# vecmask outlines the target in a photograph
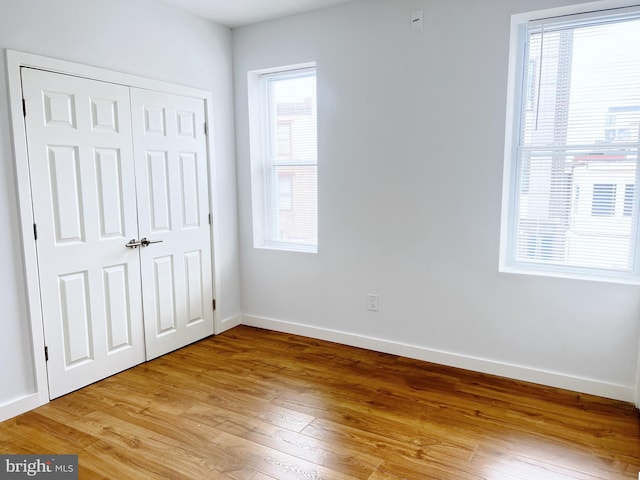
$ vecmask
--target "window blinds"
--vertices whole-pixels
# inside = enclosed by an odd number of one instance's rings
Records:
[[[512,243],[514,261],[523,263],[615,272],[634,272],[638,223],[638,158],[640,137],[640,14],[579,17],[530,23],[527,29],[523,67],[521,109],[516,156],[517,174]]]
[[[300,70],[266,74],[262,76],[263,91],[265,95],[263,150],[265,154],[263,172],[265,198],[265,243],[272,246],[287,244],[294,244],[311,247],[317,246],[317,122],[316,77],[314,67]]]

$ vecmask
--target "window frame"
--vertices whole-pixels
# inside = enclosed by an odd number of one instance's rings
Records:
[[[603,0],[593,2],[528,12],[512,15],[511,20],[506,112],[501,221],[499,261],[499,272],[628,284],[640,284],[640,260],[639,229],[636,221],[634,232],[635,236],[631,240],[635,250],[634,263],[629,273],[586,267],[566,266],[522,261],[516,260],[517,216],[516,210],[521,193],[521,182],[517,181],[521,173],[522,164],[518,160],[522,113],[527,108],[526,55],[527,27],[532,23],[557,19],[560,23],[563,16],[578,19],[600,18],[608,13],[621,13],[624,9],[631,8],[635,11],[640,11],[640,6],[636,0]],[[638,165],[636,178],[640,177],[640,160]]]
[[[268,77],[292,77],[312,71],[317,80],[317,67],[316,62],[304,63],[250,71],[247,75],[248,84],[249,120],[249,138],[251,173],[252,218],[253,236],[253,247],[257,249],[277,250],[293,252],[312,253],[318,253],[318,237],[315,244],[290,242],[274,239],[272,235],[275,225],[269,223],[268,206],[273,205],[277,209],[279,202],[279,182],[277,178],[269,191],[266,178],[274,174],[268,170],[278,166],[281,162],[273,161],[269,152],[265,148],[265,140],[270,134],[270,128],[265,120],[268,116],[268,106],[266,85]],[[318,184],[318,163],[316,155],[316,161],[302,164],[316,167],[316,193]],[[279,147],[277,143],[278,127],[277,122],[273,131],[276,153]],[[297,162],[283,163],[292,166],[298,166]],[[318,201],[316,196],[316,215],[318,208]],[[293,197],[291,201],[293,207]]]

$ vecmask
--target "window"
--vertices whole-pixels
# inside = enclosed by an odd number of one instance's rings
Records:
[[[505,175],[500,268],[504,271],[639,283],[637,185],[640,138],[640,7],[612,8],[612,1],[589,6],[594,12],[579,12],[576,6],[513,16],[513,22],[505,160]]]
[[[251,147],[254,243],[254,247],[313,252],[317,251],[317,132],[316,67],[306,65],[267,71],[249,72],[250,127]]]

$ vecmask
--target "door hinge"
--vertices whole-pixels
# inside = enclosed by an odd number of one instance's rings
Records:
[[[48,361],[49,359],[48,346],[45,346],[44,349],[45,357],[45,361]]]
[[[213,218],[211,213],[209,213],[208,216],[208,220],[210,225],[212,225],[213,221]]]
[[[214,298],[212,301],[213,310],[215,311],[216,309],[216,301]]]
[[[206,136],[208,133],[208,131],[207,122],[204,122],[204,132]]]
[[[22,100],[22,104],[23,112],[23,116],[26,117],[26,101],[23,97]]]
[[[37,240],[38,238],[37,228],[37,224],[35,222],[33,225],[34,237],[34,239]]]

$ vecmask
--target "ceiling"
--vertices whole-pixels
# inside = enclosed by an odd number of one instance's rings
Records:
[[[163,2],[205,18],[209,19],[219,24],[232,28],[299,13],[307,12],[350,1],[351,0],[162,0]]]

